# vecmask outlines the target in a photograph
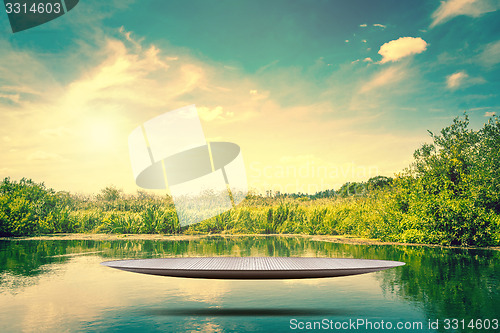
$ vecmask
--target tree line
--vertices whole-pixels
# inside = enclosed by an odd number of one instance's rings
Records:
[[[25,178],[17,181],[6,178],[0,183],[0,236],[17,236],[69,232],[158,233],[292,233],[315,234],[348,234],[390,241],[452,245],[492,246],[500,243],[500,125],[498,117],[493,117],[479,130],[470,129],[468,115],[456,119],[438,133],[429,132],[432,142],[423,145],[415,151],[413,164],[394,177],[376,176],[364,182],[348,182],[336,190],[331,189],[311,194],[285,194],[269,192],[264,196],[252,194],[235,209],[192,226],[180,228],[172,199],[168,196],[155,196],[143,191],[128,196],[114,186],[107,187],[95,196],[76,195],[66,192],[58,192]]]

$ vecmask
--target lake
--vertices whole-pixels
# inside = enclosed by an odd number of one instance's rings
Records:
[[[491,250],[391,245],[359,245],[317,241],[310,237],[254,236],[221,237],[215,236],[173,240],[140,240],[136,239],[96,240],[0,240],[0,314],[1,330],[6,332],[31,331],[68,332],[80,331],[167,332],[300,332],[315,328],[319,331],[362,332],[384,331],[427,332],[495,332],[500,331],[500,251]],[[163,277],[126,272],[99,265],[102,261],[115,259],[177,257],[185,256],[293,256],[359,258],[403,261],[407,265],[379,272],[345,277],[297,280],[211,280]]]

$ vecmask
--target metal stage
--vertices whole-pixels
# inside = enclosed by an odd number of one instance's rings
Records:
[[[191,257],[185,258],[142,259],[107,261],[100,264],[110,267],[132,272],[155,275],[191,278],[224,279],[294,279],[335,277],[369,273],[405,265],[406,263],[395,261],[356,259],[330,258],[304,257]]]

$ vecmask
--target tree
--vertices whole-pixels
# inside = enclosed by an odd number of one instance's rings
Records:
[[[370,178],[367,182],[367,187],[369,191],[377,189],[387,188],[388,187],[392,184],[393,178],[384,176],[378,176]]]
[[[488,245],[494,243],[494,236],[498,231],[496,225],[499,212],[500,186],[499,162],[500,126],[497,118],[491,120],[480,130],[469,129],[469,118],[465,114],[463,119],[456,117],[451,125],[441,130],[439,134],[430,133],[434,143],[425,144],[414,153],[415,161],[409,169],[395,180],[394,207],[404,213],[401,224],[404,231],[402,237],[407,241],[439,243],[453,245]]]
[[[60,206],[58,198],[53,189],[47,189],[43,183],[38,184],[29,179],[23,178],[18,182],[5,178],[0,184],[0,235],[14,236],[31,235],[42,232],[54,232],[54,223],[57,217]]]
[[[106,201],[115,201],[121,198],[122,196],[122,190],[118,189],[114,186],[107,186],[106,188],[102,189],[100,195],[99,193],[98,198],[103,200]]]

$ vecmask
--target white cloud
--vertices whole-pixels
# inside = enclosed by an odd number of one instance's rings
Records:
[[[211,109],[207,107],[199,107],[201,106],[197,107],[197,108],[200,118],[206,121],[212,121],[218,119],[222,119],[223,112],[223,108],[220,106],[214,107],[216,108]]]
[[[373,24],[374,27],[379,27],[385,29],[386,27],[386,25],[378,24]]]
[[[367,24],[361,24],[360,27],[367,27]]]
[[[252,99],[255,100],[264,99],[269,97],[269,91],[261,91],[254,89],[253,89],[249,91],[249,95],[250,94]]]
[[[360,89],[360,93],[366,93],[375,89],[388,85],[395,83],[403,79],[406,75],[405,71],[400,67],[390,67],[383,70],[374,75],[371,80],[364,84]]]
[[[413,83],[416,79],[403,66],[392,65],[382,68],[366,82],[360,83],[358,76],[350,77],[352,65],[333,73],[339,80],[317,90],[319,85],[304,77],[299,70],[285,66],[273,67],[275,61],[254,75],[244,75],[238,71],[229,73],[221,63],[206,63],[189,55],[185,50],[172,47],[163,51],[157,47],[144,44],[137,48],[125,35],[119,40],[101,34],[97,48],[87,53],[100,55],[90,63],[77,62],[79,73],[68,85],[55,80],[44,80],[50,76],[50,71],[35,61],[40,58],[33,54],[32,61],[36,66],[26,62],[15,53],[10,58],[2,57],[2,62],[18,64],[16,75],[6,75],[9,81],[0,85],[18,87],[25,84],[44,97],[19,106],[0,105],[0,121],[4,135],[12,138],[12,143],[0,145],[2,168],[8,168],[11,177],[31,176],[44,181],[53,188],[94,192],[106,184],[116,184],[128,191],[136,191],[136,186],[130,174],[126,138],[133,128],[154,116],[185,105],[196,103],[204,121],[203,128],[207,138],[222,136],[228,141],[238,143],[245,152],[246,163],[260,162],[264,165],[273,165],[280,156],[316,150],[310,154],[341,164],[347,160],[369,166],[376,161],[382,165],[405,159],[422,139],[414,140],[410,146],[404,137],[360,136],[367,131],[360,128],[359,123],[372,123],[373,119],[366,109],[384,110],[384,104],[379,102],[393,97],[391,90],[388,94],[355,96],[359,101],[351,102],[351,96],[362,88],[364,92],[397,86],[398,82]],[[250,186],[268,189],[274,185],[296,184],[294,178],[264,180],[257,176],[252,168],[247,168]],[[387,156],[381,156],[390,141],[402,143],[398,149],[385,150]],[[397,171],[406,164],[398,162],[386,170]],[[347,142],[335,147],[325,146],[325,142]],[[43,168],[44,163],[26,162],[27,156],[32,161],[46,161],[49,168]],[[361,70],[372,71],[374,66],[360,66]],[[64,128],[68,128],[72,134],[59,139],[65,132]],[[104,138],[113,144],[102,145]],[[8,149],[15,144],[17,153]],[[314,183],[308,179],[301,179],[306,184]],[[322,179],[314,179],[316,185]],[[342,178],[339,183],[349,180]],[[19,83],[15,78],[23,78]],[[8,94],[16,92],[4,90]]]
[[[494,112],[485,112],[484,116],[487,117],[492,117],[496,115],[496,113]]]
[[[142,48],[141,42],[145,39],[143,38],[139,39],[141,40],[136,40],[131,37],[131,32],[129,31],[125,31],[124,27],[122,25],[119,29],[119,31],[126,39],[128,41],[132,44],[139,50],[143,49]]]
[[[411,55],[418,54],[424,52],[427,48],[427,44],[422,38],[418,37],[417,38],[411,37],[400,37],[399,39],[388,42],[382,45],[378,53],[383,57],[380,63],[394,62]]]
[[[174,98],[204,86],[205,82],[205,73],[204,69],[188,59],[167,63],[160,54],[160,50],[153,45],[146,49],[136,46],[136,52],[131,52],[121,40],[107,39],[105,49],[107,58],[101,63],[70,84],[65,95],[65,107],[76,111],[83,111],[96,101],[107,99],[105,107],[109,110],[111,99],[118,108],[126,101],[132,101],[143,106],[156,107],[167,104]],[[169,83],[165,85],[157,84],[163,80]]]
[[[218,106],[212,109],[205,107],[201,106],[197,106],[198,113],[201,119],[206,120],[204,121],[222,120],[228,117],[230,117],[235,114],[232,112],[225,112],[225,114],[222,106]]]
[[[500,40],[498,40],[498,41],[487,44],[485,48],[481,54],[479,55],[479,59],[481,63],[487,66],[492,66],[497,64],[500,63]]]
[[[367,62],[373,62],[373,60],[369,57],[366,58],[362,61]]]
[[[448,76],[447,77],[447,87],[452,90],[455,90],[459,88],[463,88],[471,85],[485,83],[484,79],[480,77],[471,77],[464,71],[459,71],[455,73]]]
[[[349,40],[345,40],[345,43],[349,43]]]
[[[431,28],[437,25],[444,23],[457,16],[464,15],[472,17],[478,17],[485,13],[492,12],[500,9],[500,2],[497,0],[450,0],[446,1],[441,1],[440,5],[432,15],[433,21],[430,26]]]
[[[363,43],[367,43],[367,40],[362,40]]]
[[[447,78],[447,84],[448,88],[452,89],[456,89],[462,84],[465,79],[469,77],[467,73],[465,71],[461,71],[450,75]]]

